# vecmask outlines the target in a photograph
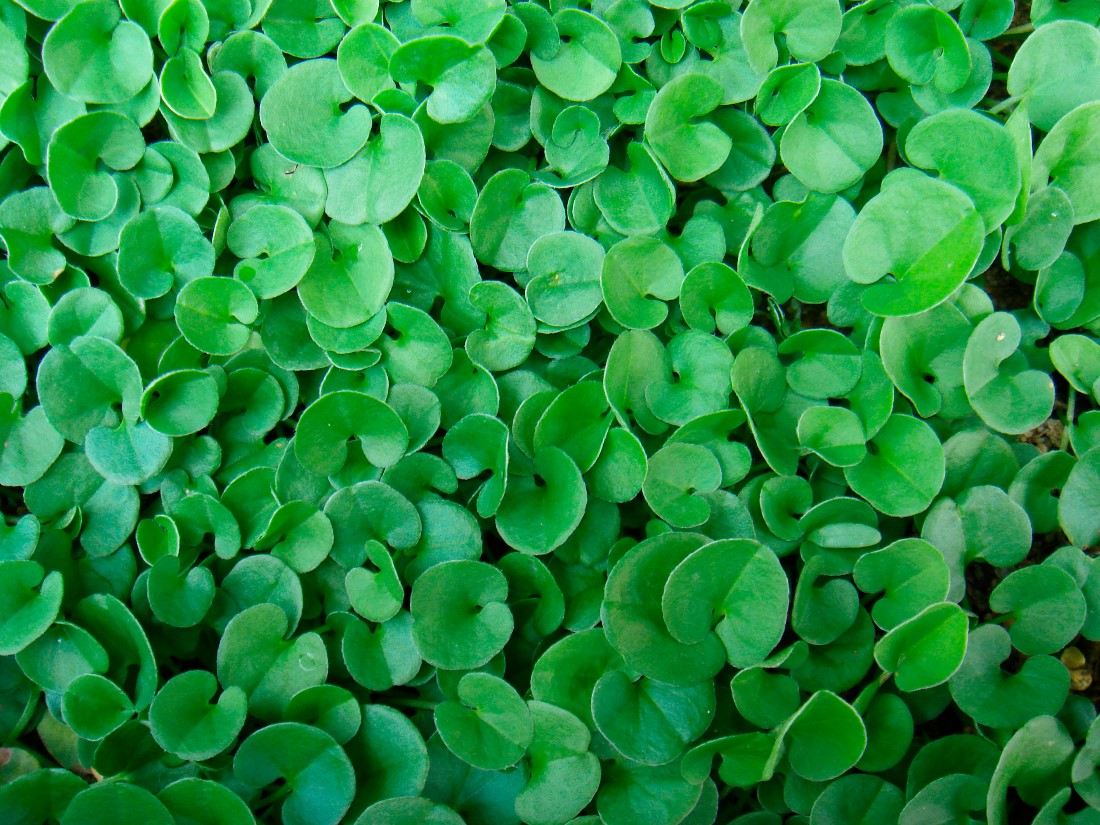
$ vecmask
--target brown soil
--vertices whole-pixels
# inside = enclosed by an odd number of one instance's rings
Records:
[[[966,591],[966,598],[971,610],[984,622],[994,617],[989,606],[989,598],[991,593],[1000,582],[1003,577],[994,567],[983,561],[974,561],[967,564],[965,571]]]
[[[1065,429],[1063,422],[1055,418],[1049,418],[1036,428],[1017,437],[1020,442],[1028,443],[1037,447],[1041,453],[1060,449]]]
[[[820,304],[799,304],[800,328],[804,329],[819,328],[827,328],[836,329],[828,318],[827,311],[827,304],[824,303]]]
[[[983,275],[984,289],[989,296],[996,310],[1001,311],[1010,311],[1031,306],[1034,290],[1033,285],[1023,283],[1006,271],[998,258]]]

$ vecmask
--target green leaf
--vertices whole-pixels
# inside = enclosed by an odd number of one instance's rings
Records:
[[[73,797],[87,787],[86,783],[70,771],[59,768],[51,769],[34,769],[13,778],[0,789],[0,801],[19,823],[45,821],[49,818],[57,819],[70,803]]]
[[[892,628],[875,646],[875,659],[885,671],[895,673],[897,687],[903,691],[918,691],[945,683],[960,669],[967,646],[968,619],[960,607],[951,603],[937,603],[926,608],[915,616]]]
[[[176,322],[183,336],[198,350],[214,355],[232,355],[244,347],[251,333],[250,326],[258,318],[259,312],[256,296],[242,282],[225,277],[200,277],[187,283],[178,293],[175,309]]]
[[[727,345],[714,336],[695,330],[688,330],[675,335],[668,344],[667,353],[673,373],[673,381],[658,379],[646,387],[646,400],[656,416],[666,422],[681,425],[705,415],[721,413],[727,405],[730,388],[730,372],[734,359]]]
[[[645,125],[645,134],[656,155],[674,179],[687,182],[696,181],[719,169],[725,161],[732,147],[732,140],[719,126],[705,119],[722,101],[722,88],[718,82],[705,75],[683,74],[661,88],[648,109]]]
[[[901,813],[905,800],[903,793],[894,785],[879,777],[863,775],[850,775],[831,783],[816,799],[811,812],[811,823],[888,821],[897,818]]]
[[[608,640],[630,667],[653,679],[681,686],[688,686],[713,677],[721,668],[728,657],[718,636],[707,633],[699,643],[683,644],[671,635],[665,622],[661,604],[665,583],[674,569],[697,549],[708,542],[701,536],[689,533],[681,534],[669,532],[649,538],[627,551],[610,572],[607,580],[601,614]]]
[[[755,0],[747,9],[741,20],[740,31],[750,63],[756,72],[766,72],[775,66],[779,58],[776,42],[777,36],[782,37],[785,48],[801,62],[814,63],[824,58],[830,53],[841,32],[841,11],[838,5],[827,0],[815,0],[805,3],[793,3],[786,0]]]
[[[273,604],[264,603],[249,608],[236,615],[226,627],[218,647],[217,670],[219,680],[225,689],[238,688],[247,695],[249,711],[258,718],[268,720],[276,719],[296,692],[324,682],[328,671],[328,657],[320,637],[312,632],[288,640],[284,638],[288,628],[286,614]]]
[[[143,422],[133,426],[124,422],[116,428],[102,426],[91,428],[85,439],[85,452],[90,463],[105,479],[120,485],[138,484],[156,475],[163,469],[171,454],[172,444],[170,438]]]
[[[1058,519],[1070,540],[1079,547],[1086,547],[1094,545],[1100,540],[1100,522],[1095,509],[1090,504],[1100,486],[1100,449],[1093,448],[1084,454],[1069,473],[1058,499]]]
[[[1058,652],[1077,635],[1085,621],[1086,601],[1073,577],[1065,571],[1049,565],[1041,565],[1015,571],[998,584],[990,596],[990,609],[998,613],[1011,614],[1014,620],[1009,630],[1013,646],[1026,655]]]
[[[438,123],[444,124],[465,122],[473,118],[491,98],[496,83],[495,64],[492,54],[486,47],[468,43],[458,37],[443,35],[419,37],[403,44],[394,51],[390,59],[389,73],[399,83],[421,82],[433,88],[425,103],[428,116]]]
[[[981,217],[968,197],[950,184],[904,170],[897,170],[885,179],[881,192],[870,200],[858,217],[844,245],[844,268],[855,283],[873,285],[863,293],[863,304],[873,314],[887,316],[915,315],[942,303],[965,281],[981,250],[983,230]],[[915,215],[922,215],[920,220],[911,219]],[[894,279],[882,280],[892,274]]]
[[[234,276],[243,282],[262,299],[275,297],[295,287],[304,276],[312,263],[315,252],[313,237],[306,221],[294,209],[278,205],[258,204],[230,223],[226,240],[229,248],[240,260],[234,268]]]
[[[359,227],[332,221],[327,236],[314,234],[315,251],[312,265],[297,286],[298,295],[309,316],[329,326],[344,329],[362,324],[372,318],[383,308],[390,293],[394,277],[394,264],[385,236],[378,227],[365,225]]]
[[[0,407],[4,410],[0,424],[3,434],[2,450],[0,450],[0,484],[7,486],[18,486],[34,483],[46,473],[61,453],[64,446],[64,438],[51,424],[42,406],[34,407],[24,416],[20,415],[18,402],[5,401]],[[11,399],[10,395],[3,393],[0,398]]]
[[[601,453],[613,419],[603,388],[597,382],[584,381],[565,390],[549,403],[536,424],[531,445],[536,452],[555,447],[560,449],[572,458],[582,472],[587,472],[595,463]]]
[[[954,304],[943,304],[917,315],[887,318],[883,324],[880,340],[882,366],[896,388],[909,400],[920,415],[926,417],[945,414],[953,418],[969,415],[970,404],[965,392],[962,364],[967,343],[972,331],[971,323]]]
[[[446,806],[426,799],[414,797],[398,797],[380,801],[372,805],[355,821],[356,825],[414,825],[419,822],[428,825],[458,825],[463,822],[462,817]]]
[[[843,190],[860,180],[878,158],[883,145],[881,128],[869,103],[857,90],[840,82],[826,79],[821,82],[821,90],[813,101],[787,125],[780,143],[780,152],[783,162],[795,177],[812,190],[829,193]]]
[[[729,662],[736,667],[745,668],[761,663],[778,643],[785,627],[789,595],[787,579],[774,554],[758,542],[742,539],[729,539],[710,543],[693,552],[674,569],[663,587],[662,606],[665,623],[670,634],[682,644],[698,644],[714,633],[724,645]]]
[[[340,42],[337,54],[337,65],[343,82],[356,97],[365,102],[370,102],[377,93],[394,86],[389,74],[389,63],[400,42],[388,29],[368,21],[362,22],[346,34]]]
[[[66,293],[51,310],[47,330],[48,341],[53,345],[65,345],[83,334],[93,334],[117,342],[121,339],[124,323],[121,311],[107,293],[94,288],[79,288]],[[10,343],[11,349],[16,349],[14,343]]]
[[[370,140],[349,162],[324,172],[327,185],[326,213],[335,220],[354,225],[365,223],[380,224],[397,218],[414,197],[420,184],[425,162],[424,140],[413,120],[399,114],[385,114],[379,120],[377,138]],[[364,190],[372,192],[372,198],[364,199],[361,194]]]
[[[649,149],[639,141],[627,145],[628,168],[622,169],[614,165],[609,166],[594,182],[592,197],[601,215],[615,231],[628,236],[648,235],[664,227],[674,211],[674,189],[672,183]]]
[[[561,232],[542,236],[530,247],[527,260],[527,269],[531,277],[526,286],[525,296],[531,312],[537,320],[555,327],[568,327],[585,319],[601,306],[603,298],[600,282],[605,251],[594,239],[575,232]]]
[[[308,822],[320,825],[337,825],[348,809],[354,796],[355,778],[353,767],[344,750],[326,733],[317,728],[297,723],[288,722],[270,725],[256,731],[242,743],[233,760],[233,772],[236,779],[250,788],[262,788],[278,780],[285,780],[289,793],[278,807],[282,821],[288,825],[304,825]]]
[[[160,78],[161,94],[166,106],[179,117],[188,119],[203,120],[212,117],[216,109],[217,94],[212,81],[204,70],[199,54],[192,49],[186,48],[167,60],[161,70]],[[186,7],[186,3],[174,3],[173,8]]]
[[[974,329],[968,341],[963,363],[964,382],[968,396],[977,413],[990,428],[1001,432],[1022,433],[1037,427],[1051,415],[1054,403],[1054,386],[1049,376],[1038,370],[1028,369],[1027,359],[1018,349],[1021,339],[1020,327],[1015,318],[1007,313],[994,313],[981,321]]]
[[[565,230],[565,212],[559,196],[547,185],[531,182],[529,176],[519,169],[505,169],[492,176],[483,186],[478,196],[471,219],[470,238],[474,253],[481,262],[502,270],[512,272],[525,269],[531,248],[539,238]]]
[[[619,40],[605,22],[593,15],[578,9],[564,8],[553,15],[554,38],[561,38],[557,43],[549,42],[545,53],[540,49],[531,52],[531,65],[539,82],[550,91],[567,100],[586,101],[595,98],[610,88],[620,68],[622,56]]]
[[[210,372],[196,369],[183,369],[166,373],[160,376],[148,386],[142,396],[140,413],[151,428],[167,436],[180,437],[197,432],[210,424],[217,413],[221,395],[217,381]]]
[[[157,560],[151,568],[147,585],[150,608],[160,621],[175,627],[191,627],[199,624],[213,603],[215,592],[214,577],[206,567],[195,567],[189,570],[182,570],[178,556],[168,555]]]
[[[947,598],[950,584],[950,571],[940,551],[933,545],[921,539],[905,538],[860,557],[854,566],[854,581],[864,593],[883,593],[870,610],[872,617],[880,628],[889,631],[912,618],[925,609]]]
[[[196,778],[185,778],[174,782],[158,793],[158,800],[167,807],[178,825],[248,825],[253,816],[242,799],[226,787],[211,780]]]
[[[904,516],[921,512],[930,505],[942,486],[945,475],[945,463],[942,446],[934,431],[920,419],[895,413],[867,446],[868,454],[860,463],[844,470],[845,477],[853,490],[887,515]]]
[[[589,750],[591,734],[579,719],[560,707],[540,701],[532,701],[528,703],[534,728],[534,737],[529,746],[530,776],[515,800],[515,813],[530,825],[551,825],[568,821],[586,807],[596,793],[601,781],[601,762]]]
[[[514,624],[512,614],[505,601],[508,590],[507,580],[500,571],[485,563],[465,560],[457,560],[435,565],[419,576],[413,586],[410,607],[414,620],[414,635],[421,654],[428,662],[447,670],[474,669],[482,666],[500,651],[511,636]]]
[[[669,686],[646,677],[633,680],[621,671],[610,670],[596,682],[592,698],[592,711],[596,727],[618,751],[628,758],[644,765],[664,765],[677,758],[691,742],[701,736],[712,720],[715,710],[714,687],[709,681],[688,687]]]
[[[150,81],[153,71],[153,53],[149,39],[139,25],[124,19],[118,6],[105,0],[86,0],[74,5],[50,30],[43,44],[43,63],[48,77],[55,88],[63,94],[86,103],[116,104],[127,101],[139,92]]]
[[[342,105],[352,100],[353,96],[342,80],[335,59],[306,60],[295,65],[279,77],[262,97],[259,109],[259,118],[274,148],[287,159],[297,163],[328,168],[339,166],[349,160],[366,144],[370,130],[370,115],[365,106],[353,105],[343,112]]]
[[[644,821],[658,825],[669,825],[682,821],[693,808],[702,792],[703,785],[686,781],[675,763],[657,767],[639,765],[625,760],[607,763],[596,802],[601,821],[609,825],[628,825],[632,822]]]
[[[1040,799],[1050,795],[1053,783],[1062,784],[1066,765],[1073,751],[1072,737],[1058,720],[1050,716],[1031,720],[1012,736],[1006,745],[992,779],[987,799],[987,814],[992,823],[1007,823],[1008,789],[1014,786],[1019,793],[1037,806]],[[1054,803],[1053,810],[1061,809],[1066,799]]]
[[[797,431],[800,444],[834,466],[851,467],[863,461],[867,453],[866,438],[859,417],[849,410],[841,407],[811,407],[800,416]]]
[[[1008,631],[998,625],[986,624],[971,632],[962,666],[951,679],[949,684],[951,695],[961,710],[982,724],[997,728],[1018,728],[1034,717],[1057,712],[1067,697],[1069,688],[1069,671],[1057,660],[1048,656],[1032,656],[1025,661],[1017,673],[1008,673],[1001,667],[1011,654],[1011,643]]]
[[[701,446],[690,444],[669,444],[651,456],[642,490],[646,501],[656,514],[675,527],[688,528],[702,524],[710,517],[711,508],[701,494],[716,490],[721,482],[721,468],[713,454]]]
[[[361,767],[366,775],[360,780],[353,808],[358,808],[362,802],[398,796],[419,794],[423,791],[429,768],[428,752],[422,736],[408,717],[391,707],[376,704],[362,706],[352,703],[347,695],[348,707],[355,707],[357,720],[361,716],[362,724],[346,744],[347,751],[354,764]]]
[[[121,825],[172,825],[174,820],[170,812],[153,794],[141,787],[124,782],[91,785],[74,796],[59,821],[64,825],[107,825],[112,822]]]
[[[601,279],[604,299],[613,318],[630,329],[650,329],[662,323],[668,314],[667,306],[661,302],[673,300],[679,296],[684,277],[682,264],[670,247],[653,238],[628,238],[613,246],[605,258]]]
[[[748,326],[753,314],[753,302],[751,294],[739,275],[730,267],[721,263],[712,262],[701,264],[691,269],[686,275],[682,284],[679,298],[681,311],[685,320],[691,327],[708,333],[716,331],[726,335]]]
[[[890,18],[885,35],[885,52],[891,68],[907,81],[916,85],[933,84],[944,92],[955,92],[965,83],[970,71],[970,58],[966,40],[956,21],[941,9],[930,5],[918,5],[904,8]]]
[[[101,111],[78,116],[55,131],[49,143],[46,162],[46,174],[58,204],[71,218],[88,221],[98,221],[108,217],[120,202],[121,194],[117,180],[113,173],[130,169],[141,159],[144,149],[142,137],[136,123],[115,112]],[[98,4],[91,2],[77,7],[74,12],[82,12]]]
[[[1100,98],[1100,37],[1094,25],[1075,20],[1059,20],[1039,28],[1023,42],[1009,69],[1007,85],[1009,95],[1026,100],[1027,115],[1038,128],[1047,132],[1066,114],[1080,105]]]
[[[914,166],[938,173],[939,177],[957,186],[970,196],[984,221],[986,233],[991,232],[1011,215],[1015,207],[1020,174],[1014,145],[1009,131],[991,118],[963,109],[949,109],[926,119],[917,124],[905,140],[906,155]]]
[[[512,0],[20,0],[0,3],[0,821],[14,825],[405,825],[733,825],[966,822],[1092,823],[1097,755],[1088,681],[1100,632],[1100,349],[1099,12],[1093,0],[820,0],[528,2]]]
[[[831,692],[820,691],[814,693],[780,729],[792,769],[804,779],[820,782],[835,778],[850,769],[861,757],[866,746],[867,736],[863,721],[853,707]]]
[[[1072,204],[1075,225],[1094,220],[1100,215],[1100,202],[1087,184],[1096,167],[1097,157],[1082,136],[1095,131],[1095,125],[1100,117],[1100,101],[1093,101],[1074,108],[1054,124],[1036,151],[1032,172],[1032,180],[1042,185],[1048,181],[1064,191]]]
[[[120,727],[133,715],[134,710],[125,692],[113,682],[97,674],[92,673],[79,676],[69,684],[61,700],[61,710],[64,721],[83,739],[94,741],[101,740]]]
[[[466,349],[472,360],[493,372],[501,372],[519,366],[527,359],[535,345],[536,327],[535,320],[526,302],[516,291],[499,281],[483,281],[472,286],[469,293],[470,304],[487,315],[485,330],[475,330],[466,338]]]
[[[348,390],[341,390],[321,396],[302,413],[294,445],[296,456],[303,466],[320,475],[334,475],[348,462],[347,443],[353,438],[358,440],[365,458],[376,466],[387,467],[396,463],[404,453],[408,443],[408,431],[396,412],[384,402],[364,393]]]
[[[64,271],[66,263],[63,253],[55,246],[54,237],[72,228],[75,221],[63,212],[50,190],[43,186],[12,194],[0,202],[0,235],[9,253],[8,265],[15,274],[32,283],[50,283]]]
[[[201,760],[210,759],[230,747],[243,727],[247,713],[247,698],[240,687],[229,687],[213,702],[218,686],[213,675],[202,669],[179,674],[170,680],[161,688],[149,709],[149,716],[152,735],[160,746],[183,759]]]
[[[546,447],[536,455],[531,476],[512,475],[496,515],[496,525],[501,538],[510,546],[522,552],[537,554],[547,553],[559,546],[572,534],[583,517],[587,499],[587,489],[578,467],[566,452],[556,447]]]
[[[534,738],[534,726],[527,705],[509,684],[490,674],[474,672],[466,675],[458,682],[458,701],[445,701],[435,708],[436,726],[443,741],[460,759],[477,768],[484,770],[501,770],[512,766],[522,757]]]
[[[785,125],[812,103],[821,90],[822,83],[820,71],[814,63],[780,66],[769,72],[757,95],[756,108],[757,114],[764,123],[773,126]]]
[[[47,631],[59,614],[64,587],[62,575],[56,571],[47,573],[39,563],[31,561],[0,561],[0,598],[3,608],[0,614],[5,618],[0,627],[0,655],[11,656],[24,649]]]

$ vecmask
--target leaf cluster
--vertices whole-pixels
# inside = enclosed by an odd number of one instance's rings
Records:
[[[1100,725],[1095,704],[1100,644],[1100,5],[1091,0],[0,0],[0,825],[749,825],[1100,824]]]

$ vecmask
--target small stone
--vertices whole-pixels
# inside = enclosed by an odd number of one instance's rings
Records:
[[[1073,670],[1071,673],[1071,691],[1080,692],[1087,690],[1091,686],[1093,679],[1091,672],[1087,670]]]
[[[1071,670],[1079,670],[1085,667],[1087,662],[1086,658],[1080,649],[1075,646],[1069,646],[1063,650],[1060,656],[1061,660],[1066,667]]]

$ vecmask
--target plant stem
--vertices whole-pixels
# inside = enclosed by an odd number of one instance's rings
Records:
[[[293,789],[288,783],[275,789],[270,793],[260,798],[257,802],[255,806],[256,811],[265,811],[289,795]]]
[[[1021,98],[1017,97],[1010,97],[997,104],[988,110],[988,114],[997,114],[1019,103]]]
[[[1059,445],[1059,449],[1065,451],[1069,443],[1071,430],[1075,416],[1076,398],[1077,393],[1075,389],[1070,386],[1067,402],[1066,419]]]

